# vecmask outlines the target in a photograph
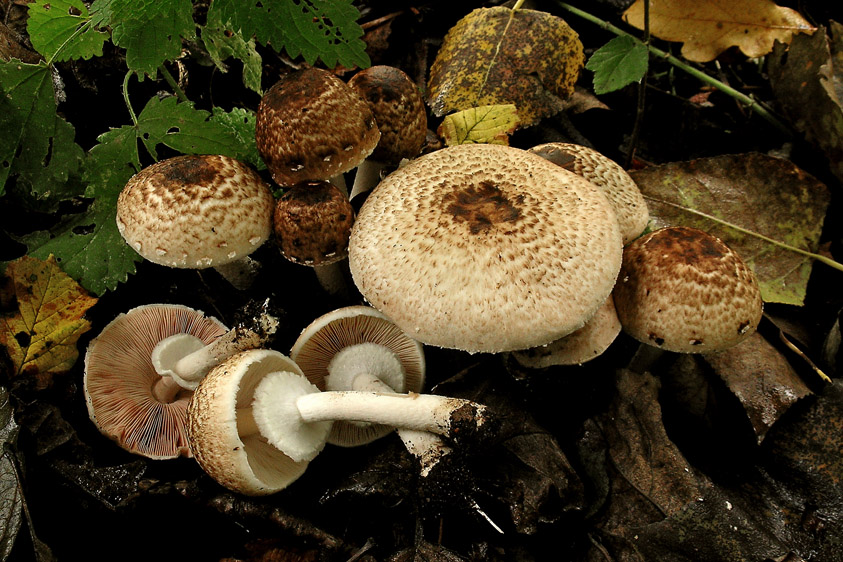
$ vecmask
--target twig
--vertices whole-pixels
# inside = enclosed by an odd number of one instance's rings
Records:
[[[629,169],[633,162],[642,126],[645,111],[646,91],[647,80],[650,68],[646,68],[641,80],[638,85],[638,97],[637,102],[636,115],[630,139],[629,147],[625,161],[624,169]],[[644,7],[644,17],[643,44],[649,46],[650,42],[649,15],[650,2],[645,2]]]
[[[732,97],[760,116],[789,137],[793,136],[791,129],[781,121],[759,101],[737,90],[697,69],[674,56],[649,44],[642,43],[646,46],[650,53],[681,69],[705,83]],[[630,37],[635,41],[641,43],[641,40],[629,33],[601,19],[568,4],[557,0],[556,4],[560,7],[617,35]]]

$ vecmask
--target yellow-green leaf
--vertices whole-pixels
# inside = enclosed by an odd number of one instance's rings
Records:
[[[803,303],[813,263],[811,258],[771,242],[776,241],[806,252],[817,253],[823,224],[830,200],[829,190],[825,185],[788,161],[757,153],[711,157],[650,167],[630,173],[647,201],[653,228],[672,225],[681,225],[699,228],[719,237],[741,256],[754,271],[758,279],[764,301],[799,305]]]
[[[480,143],[509,145],[509,135],[513,133],[518,125],[518,113],[515,104],[504,104],[502,105],[490,105],[467,109],[446,116],[439,128],[438,132],[448,146],[463,144],[475,144]]]
[[[570,96],[584,63],[583,47],[576,33],[560,18],[544,12],[529,10],[512,10],[502,7],[476,9],[460,20],[446,35],[431,69],[427,101],[436,115],[441,116],[451,112],[487,105],[516,104],[522,126],[529,126],[563,109],[563,101]]]
[[[668,41],[684,42],[681,53],[688,60],[700,62],[711,61],[728,48],[736,46],[749,57],[758,57],[771,52],[776,41],[788,44],[795,33],[811,33],[816,29],[795,10],[778,6],[770,0],[650,0],[650,34]],[[624,17],[629,24],[640,29],[644,29],[644,0],[638,0],[625,12]]]
[[[54,257],[50,256],[46,261],[24,256],[8,265],[0,288],[0,345],[4,346],[12,361],[13,376],[25,375],[36,377],[43,382],[49,380],[50,376],[69,370],[77,360],[78,352],[76,345],[78,338],[90,328],[90,323],[83,318],[85,312],[98,300],[90,295],[60,269]]]

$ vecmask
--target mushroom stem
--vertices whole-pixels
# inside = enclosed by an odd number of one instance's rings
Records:
[[[173,378],[165,376],[161,376],[154,382],[152,389],[152,395],[157,401],[163,404],[169,404],[175,401],[176,397],[182,388]]]
[[[349,197],[352,201],[357,195],[371,190],[379,182],[381,171],[386,168],[386,164],[367,159],[358,166]]]
[[[152,351],[152,362],[156,370],[162,377],[171,379],[179,386],[193,391],[210,369],[225,359],[239,352],[260,347],[268,341],[278,328],[279,322],[276,317],[263,311],[258,317],[251,319],[248,323],[239,325],[222,335],[211,343],[206,345],[197,337],[184,333],[175,334],[159,342]]]
[[[345,271],[348,266],[347,258],[336,262],[314,266],[313,269],[320,286],[330,295],[346,300],[350,299],[351,291],[347,277],[346,279]]]
[[[251,287],[258,274],[261,267],[261,263],[248,256],[243,257],[227,263],[214,266],[213,268],[237,290],[246,290]]]

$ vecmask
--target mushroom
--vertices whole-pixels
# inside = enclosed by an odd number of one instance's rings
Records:
[[[241,351],[262,347],[269,342],[279,326],[279,319],[267,311],[268,298],[257,314],[251,314],[233,328],[208,344],[190,333],[177,333],[158,342],[152,350],[151,359],[156,372],[163,377],[170,377],[181,387],[190,390],[195,390],[208,371],[223,360]]]
[[[260,102],[256,117],[256,141],[258,150],[274,181],[284,188],[307,181],[320,180],[341,180],[342,174],[358,166],[374,149],[380,137],[375,119],[368,105],[344,82],[326,70],[307,68],[287,74],[265,92]]]
[[[256,387],[266,372],[289,372],[305,380],[297,365],[287,357],[277,352],[265,350],[251,350],[231,357],[211,370],[196,390],[188,408],[188,434],[190,446],[201,468],[224,487],[248,495],[263,495],[275,493],[287,487],[304,473],[309,463],[305,460],[294,460],[272,445],[259,433],[249,412]],[[310,429],[317,443],[323,440],[331,424],[313,424]]]
[[[116,220],[119,233],[131,247],[147,260],[167,267],[200,269],[213,267],[238,288],[247,288],[254,276],[254,263],[247,257],[271,235],[274,199],[268,186],[257,173],[244,163],[222,155],[184,155],[163,160],[141,170],[128,181],[118,198]]]
[[[191,393],[181,388],[170,377],[161,377],[154,369],[151,358],[152,351],[157,343],[171,335],[185,333],[195,337],[204,344],[209,344],[227,332],[227,328],[217,320],[198,311],[181,305],[153,304],[137,307],[116,317],[88,344],[84,364],[84,391],[90,418],[102,433],[114,440],[127,451],[155,459],[165,459],[191,455],[185,432],[186,412]]]
[[[312,267],[323,289],[333,295],[347,295],[348,287],[343,270],[348,250],[348,241],[354,220],[354,211],[347,196],[334,185],[327,181],[312,181],[295,185],[285,192],[277,202],[274,213],[274,233],[281,255],[291,262]]]
[[[424,102],[417,86],[408,75],[398,68],[382,65],[376,65],[359,71],[349,80],[348,85],[368,103],[374,115],[381,137],[379,142],[371,155],[358,166],[349,199],[353,199],[359,194],[369,190],[378,182],[381,171],[389,166],[396,166],[404,159],[412,159],[418,155],[426,139],[427,129],[427,116]]]
[[[537,369],[560,365],[579,365],[600,356],[614,341],[621,330],[621,325],[616,313],[613,299],[611,295],[598,310],[586,323],[582,328],[549,344],[524,350],[513,351],[512,355],[518,363],[526,367]]]
[[[486,408],[466,400],[427,395],[347,391],[321,391],[304,377],[300,369],[286,356],[272,350],[248,350],[228,359],[213,369],[198,387],[190,406],[189,437],[195,456],[204,470],[224,486],[249,494],[271,493],[289,484],[303,472],[304,468],[324,447],[332,422],[340,420],[366,422],[431,432],[450,437],[471,435],[483,430],[489,419]],[[266,457],[266,442],[282,454],[271,458]]]
[[[421,392],[424,383],[425,361],[422,345],[409,337],[380,312],[368,306],[347,306],[322,315],[305,328],[292,347],[290,356],[300,367],[309,380],[322,390],[359,390],[379,392]],[[409,452],[420,460],[422,476],[427,476],[438,461],[451,450],[436,434],[399,428],[398,433]],[[388,426],[339,421],[334,423],[327,442],[342,446],[356,446],[368,443],[396,429]]]
[[[739,256],[717,237],[695,228],[677,226],[659,229],[636,240],[626,247],[619,279],[613,294],[618,316],[625,332],[640,342],[665,350],[684,353],[703,353],[727,349],[749,337],[756,329],[761,319],[763,306],[760,290],[753,272]]]
[[[644,231],[649,221],[649,214],[646,201],[631,176],[617,163],[600,153],[588,147],[571,143],[553,142],[532,147],[528,151],[536,154],[585,178],[597,186],[607,197],[615,210],[619,223],[624,245],[628,244]]]
[[[615,213],[606,197],[591,182],[536,155],[509,146],[474,144],[450,147],[422,156],[387,176],[364,202],[353,227],[349,245],[349,264],[353,279],[365,298],[411,336],[422,343],[474,352],[494,352],[518,350],[547,344],[582,327],[610,295],[621,264],[622,241]]]

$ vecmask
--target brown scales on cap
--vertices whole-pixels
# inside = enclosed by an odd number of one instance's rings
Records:
[[[636,240],[625,249],[621,271],[614,292],[615,305],[624,330],[639,341],[675,352],[699,353],[726,349],[742,341],[756,329],[762,314],[761,294],[753,272],[737,254],[716,237],[696,229],[685,227],[670,227],[653,232]]]
[[[342,81],[331,73],[321,69],[309,68],[294,72],[282,78],[265,93],[260,103],[256,117],[256,141],[258,149],[275,182],[282,186],[291,186],[304,181],[329,179],[354,168],[370,154],[377,144],[380,137],[373,114],[366,102]]]

